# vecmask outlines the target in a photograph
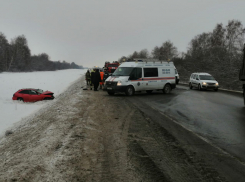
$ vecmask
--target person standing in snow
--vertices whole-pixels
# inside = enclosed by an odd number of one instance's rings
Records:
[[[87,85],[90,85],[91,77],[89,70],[87,70],[86,75],[86,79]]]
[[[99,83],[100,87],[101,90],[104,84],[104,80],[103,82],[104,73],[103,70],[100,70],[100,72],[101,82]]]
[[[94,84],[94,73],[95,75],[94,69],[92,69],[91,74],[91,82],[90,87],[91,85],[91,89],[92,91],[92,87]]]
[[[98,91],[97,88],[98,90],[99,82],[101,82],[101,78],[100,74],[99,69],[96,69],[95,73],[94,74],[93,85],[94,83],[94,91]]]

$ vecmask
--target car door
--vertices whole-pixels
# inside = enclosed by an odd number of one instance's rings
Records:
[[[29,90],[23,90],[18,93],[21,94],[17,97],[21,97],[24,101],[24,102],[28,102],[29,100]]]
[[[29,90],[29,101],[32,102],[38,101],[42,99],[41,98],[39,94],[34,90]]]
[[[141,67],[137,67],[133,69],[131,73],[129,79],[129,83],[130,81],[133,86],[134,86],[136,92],[137,91],[144,90],[145,86],[145,83],[143,82],[142,75],[142,69]]]

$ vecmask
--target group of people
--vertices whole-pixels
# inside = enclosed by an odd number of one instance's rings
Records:
[[[92,86],[94,86],[94,91],[98,91],[98,89],[100,82],[102,82],[101,76],[99,70],[100,69],[93,69],[91,72],[88,70],[87,69],[86,76],[87,85],[91,87],[90,88],[92,91]]]
[[[87,86],[90,86],[91,91],[92,90],[92,86],[94,86],[94,91],[98,91],[99,85],[100,85],[101,90],[105,81],[109,76],[109,74],[107,70],[108,69],[104,69],[104,71],[99,71],[99,69],[93,69],[92,68],[91,73],[88,69],[86,73],[86,78]]]

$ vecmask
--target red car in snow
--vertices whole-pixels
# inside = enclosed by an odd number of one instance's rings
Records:
[[[14,94],[12,100],[17,100],[27,102],[32,102],[44,100],[53,100],[54,98],[53,94],[55,93],[48,91],[44,91],[40,89],[26,88],[28,89],[21,89],[19,90],[15,93]]]

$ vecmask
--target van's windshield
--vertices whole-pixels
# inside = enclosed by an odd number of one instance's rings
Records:
[[[130,76],[131,73],[134,68],[135,67],[119,67],[119,69],[118,67],[112,75],[113,76]]]

